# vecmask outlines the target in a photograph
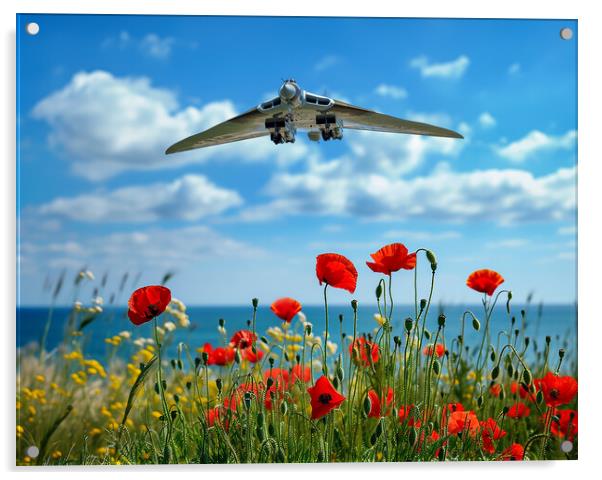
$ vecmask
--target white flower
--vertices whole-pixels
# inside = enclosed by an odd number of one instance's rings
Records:
[[[127,331],[123,331],[118,334],[121,338],[127,339],[131,338],[131,332]]]
[[[379,313],[375,313],[374,315],[374,319],[380,326],[384,326],[387,321],[387,319],[380,314]]]
[[[82,303],[79,301],[75,301],[73,305],[74,310],[76,311],[80,311],[82,308]]]
[[[88,279],[93,280],[95,279],[95,277],[92,271],[88,270],[87,269],[84,273],[84,274]]]
[[[171,332],[175,330],[176,328],[176,324],[170,321],[168,321],[163,324],[163,327],[166,331]]]
[[[99,296],[97,296],[93,299],[93,303],[96,305],[103,305],[104,301],[103,297]]]
[[[329,341],[327,343],[327,348],[330,354],[333,355],[336,353],[337,349],[337,344]]]

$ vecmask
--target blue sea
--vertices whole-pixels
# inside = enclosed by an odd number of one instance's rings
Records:
[[[542,347],[546,336],[552,337],[552,348],[566,347],[568,353],[567,358],[574,357],[577,334],[577,306],[573,305],[545,305],[513,306],[511,312],[516,318],[515,328],[520,328],[522,322],[521,309],[526,310],[525,321],[527,335]],[[219,319],[223,317],[229,337],[238,329],[248,328],[247,323],[252,318],[252,308],[244,306],[194,306],[187,309],[191,324],[189,328],[174,330],[171,343],[166,346],[169,354],[173,355],[178,342],[184,342],[193,350],[207,342],[217,344],[221,340],[217,329]],[[152,337],[152,322],[138,327],[128,322],[126,307],[108,307],[83,329],[86,355],[102,360],[108,353],[111,347],[103,340],[125,330],[132,331],[132,339],[138,336]],[[432,305],[427,320],[427,328],[434,332],[437,327],[437,316],[442,310],[447,317],[445,331],[447,343],[460,334],[462,313],[468,308],[475,314],[482,324],[480,333],[473,330],[471,316],[466,316],[465,339],[467,345],[476,345],[482,335],[484,324],[483,306],[436,306]],[[49,307],[22,307],[17,309],[17,346],[22,347],[39,342],[49,315]],[[71,312],[71,308],[55,307],[52,312],[50,328],[46,344],[47,350],[52,350],[62,341]],[[339,343],[340,327],[339,314],[343,314],[342,331],[348,334],[353,334],[353,313],[350,306],[335,306],[329,308],[331,336]],[[498,305],[492,317],[490,328],[492,335],[492,343],[496,344],[498,331],[509,329],[510,320],[503,303]],[[269,326],[280,326],[281,322],[268,307],[260,307],[257,313],[256,326],[259,336],[263,335]],[[376,306],[361,306],[358,311],[358,332],[371,332],[377,325],[373,317],[377,310]],[[320,306],[304,306],[303,311],[308,319],[314,326],[314,334],[323,334],[324,324],[324,308]],[[414,306],[395,306],[393,335],[403,335],[403,320],[413,314]],[[117,351],[119,355],[126,356],[132,354],[132,347],[125,346]],[[74,322],[77,326],[84,317],[80,316]],[[299,323],[293,319],[293,326]]]

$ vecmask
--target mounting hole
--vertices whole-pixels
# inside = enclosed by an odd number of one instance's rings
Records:
[[[26,32],[30,35],[34,36],[38,34],[40,30],[39,24],[35,22],[31,22],[26,24]]]
[[[567,453],[571,452],[573,448],[573,444],[571,441],[567,440],[566,440],[562,442],[560,446],[561,450],[565,453]]]
[[[565,27],[560,30],[560,37],[564,40],[568,40],[572,39],[573,35],[573,32],[571,28]]]
[[[29,446],[26,450],[26,455],[30,457],[31,458],[37,458],[39,454],[39,450],[37,446]]]

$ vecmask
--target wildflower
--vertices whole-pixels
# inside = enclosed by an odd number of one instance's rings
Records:
[[[375,262],[366,262],[367,265],[372,271],[389,275],[401,269],[411,270],[415,268],[416,264],[416,253],[408,254],[408,250],[402,243],[394,243],[381,248],[381,249],[370,255]]]
[[[79,360],[83,359],[83,357],[81,353],[77,351],[73,351],[69,353],[64,355],[63,358],[67,360]]]
[[[534,402],[536,399],[535,393],[525,388],[524,384],[520,384],[514,380],[511,385],[511,393],[515,395],[518,393],[521,399],[527,398]],[[530,387],[535,390],[534,386]]]
[[[467,286],[472,289],[482,293],[486,293],[488,296],[492,296],[497,287],[504,282],[504,278],[498,273],[492,270],[485,269],[475,271],[468,276],[466,283]]]
[[[128,316],[134,325],[140,325],[149,321],[163,313],[171,300],[171,293],[168,288],[161,286],[147,286],[138,289],[132,294],[128,302]]]
[[[20,439],[25,431],[25,430],[21,425],[17,425],[16,427],[17,437]]]
[[[241,350],[243,359],[244,359],[252,363],[256,363],[262,359],[264,355],[264,353],[262,350],[258,350],[254,353],[252,347]]]
[[[572,442],[578,431],[578,416],[577,411],[569,409],[564,410],[556,410],[555,414],[558,418],[558,420],[554,419],[552,421],[550,430],[552,434],[560,438],[566,438]]]
[[[482,447],[485,452],[489,454],[494,454],[495,450],[494,440],[498,440],[504,437],[507,433],[506,431],[501,429],[493,418],[489,418],[485,421],[480,422],[481,430]]]
[[[577,393],[578,387],[577,381],[572,376],[559,376],[552,373],[553,372],[548,372],[545,377],[536,381],[536,384],[543,394],[546,404],[551,407],[555,407],[570,403]]]
[[[502,387],[500,384],[494,383],[490,386],[489,390],[492,396],[497,397],[499,397],[502,389]]]
[[[357,281],[357,270],[351,261],[342,255],[331,253],[326,253],[317,256],[316,274],[320,284],[325,283],[330,286],[343,289],[353,293],[355,292]]]
[[[290,385],[292,385],[298,381],[305,383],[309,382],[311,377],[311,369],[308,367],[304,367],[300,365],[294,365],[292,368],[290,378],[289,376]]]
[[[175,330],[176,328],[176,326],[174,322],[168,321],[163,324],[163,327],[166,331],[171,332]]]
[[[94,428],[93,428],[89,431],[89,435],[92,436],[96,436],[101,434],[102,432],[102,430],[96,427]]]
[[[62,452],[59,450],[53,451],[51,455],[53,459],[58,459],[62,457]]]
[[[503,451],[501,455],[500,460],[505,461],[518,461],[523,460],[524,456],[524,448],[521,444],[515,443]]]
[[[331,355],[334,355],[336,353],[338,346],[336,343],[329,341],[327,341],[326,347],[328,351]]]
[[[290,323],[295,316],[301,311],[302,305],[296,300],[291,298],[285,297],[277,300],[271,304],[271,309],[277,317],[286,322]]]
[[[130,339],[131,337],[131,332],[127,331],[123,331],[119,333],[118,336],[122,337],[124,339]]]
[[[433,356],[433,352],[438,358],[442,357],[445,353],[445,346],[442,344],[438,343],[435,345],[430,345],[426,346],[423,350],[423,354],[426,356]]]
[[[457,402],[459,403],[450,403],[444,406],[442,410],[441,427],[444,428],[447,424],[448,417],[450,412],[452,413],[455,412],[460,412],[464,411],[464,408],[462,404],[462,403]]]
[[[449,416],[447,429],[449,434],[457,434],[465,432],[468,432],[470,436],[474,437],[478,432],[480,427],[478,419],[473,411],[454,411]]]
[[[180,300],[176,298],[172,298],[170,303],[174,305],[176,309],[180,311],[180,312],[184,312],[186,311],[186,307],[184,303]]]
[[[267,329],[267,334],[275,340],[280,343],[282,343],[285,337],[284,338],[284,333],[281,328],[276,326],[272,326]]]
[[[235,353],[233,348],[229,346],[225,347],[218,347],[214,349],[209,343],[206,343],[203,348],[202,351],[206,352],[209,356],[208,361],[208,365],[214,365],[223,366],[231,364],[234,360]]]
[[[368,341],[363,337],[358,337],[349,347],[349,351],[355,364],[359,366],[364,366],[366,367],[378,362],[379,358],[379,349],[377,344]],[[370,359],[368,356],[368,351],[370,351]]]
[[[257,339],[257,335],[252,332],[248,330],[240,330],[233,335],[230,341],[230,345],[241,350],[247,349],[252,346]]]
[[[517,402],[510,407],[507,413],[507,416],[514,419],[524,418],[530,416],[530,409],[525,404],[521,402]]]
[[[417,419],[415,414],[416,410],[414,404],[410,405],[400,406],[398,411],[398,415],[400,423],[403,423],[407,421],[408,426],[420,428],[421,424],[421,420]]]
[[[307,390],[311,398],[311,407],[312,411],[311,416],[312,419],[319,419],[326,415],[331,411],[339,407],[345,399],[332,385],[329,379],[323,375],[316,381],[315,385],[311,387]]]
[[[367,417],[375,418],[379,418],[381,415],[381,402],[379,396],[375,390],[371,390],[367,393],[370,400],[371,407]],[[386,398],[386,403],[387,409],[384,415],[387,416],[390,412],[390,406],[393,400],[393,390],[390,386]]]
[[[375,321],[378,325],[383,326],[387,323],[387,319],[385,317],[378,313],[374,314],[374,319]]]
[[[152,415],[155,419],[159,419],[164,415],[161,412],[157,411],[153,411],[152,414]]]

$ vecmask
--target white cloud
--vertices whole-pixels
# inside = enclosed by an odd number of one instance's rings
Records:
[[[521,72],[521,65],[518,63],[514,63],[509,66],[508,73],[511,75],[515,75]]]
[[[406,98],[408,94],[405,88],[396,86],[384,84],[381,84],[376,87],[375,92],[378,96],[387,97],[397,100]]]
[[[465,55],[461,55],[456,59],[452,61],[441,63],[433,63],[425,56],[421,56],[413,59],[410,63],[411,67],[419,69],[422,76],[425,77],[454,78],[461,78],[470,64],[469,58]]]
[[[415,218],[453,222],[478,221],[489,221],[501,224],[510,224],[532,221],[562,220],[574,215],[576,204],[575,180],[576,168],[560,169],[551,174],[537,177],[525,170],[479,170],[468,172],[455,172],[444,166],[436,169],[431,175],[408,179],[396,178],[376,173],[361,175],[352,174],[342,175],[336,174],[337,166],[336,162],[311,165],[306,173],[276,173],[269,183],[267,193],[275,199],[271,203],[242,210],[241,217],[244,221],[262,220],[290,214],[347,215],[376,220],[399,220]]]
[[[489,248],[495,249],[500,248],[508,249],[509,248],[519,248],[525,246],[530,242],[526,239],[518,238],[511,238],[509,239],[498,240],[489,242],[485,245]]]
[[[140,42],[140,47],[144,53],[154,58],[161,59],[165,59],[169,57],[171,53],[173,45],[175,41],[172,37],[165,37],[163,38],[153,33],[150,33],[143,37]]]
[[[569,226],[561,227],[557,230],[558,235],[563,235],[572,236],[576,234],[577,232],[577,227],[573,225]]]
[[[243,201],[236,191],[220,188],[203,176],[197,175],[187,175],[168,183],[159,183],[125,187],[111,191],[86,194],[73,197],[61,197],[41,206],[36,211],[42,215],[48,215],[85,222],[129,222],[133,223],[175,219],[179,220],[194,221],[206,216],[219,214],[232,207],[241,205]]]
[[[391,230],[384,233],[385,238],[395,238],[400,240],[398,241],[403,241],[404,239],[416,241],[430,241],[445,240],[461,238],[462,234],[459,232],[451,230],[438,232],[421,231],[411,230]]]
[[[320,72],[328,69],[338,64],[342,61],[338,56],[334,55],[327,55],[321,59],[315,64],[314,69],[315,71]]]
[[[556,136],[552,135],[548,135],[538,130],[533,130],[521,139],[504,146],[496,147],[497,153],[502,157],[513,162],[521,162],[537,153],[544,151],[559,150],[569,150],[574,148],[576,143],[577,132],[573,130],[568,131],[563,135]]]
[[[75,174],[96,181],[105,179],[127,170],[146,170],[171,168],[215,158],[236,158],[242,161],[264,161],[275,160],[280,164],[287,164],[305,156],[309,147],[302,141],[275,148],[267,138],[261,138],[239,142],[168,156],[164,154],[166,148],[177,141],[236,115],[236,110],[231,102],[226,100],[207,103],[199,108],[191,106],[180,110],[175,96],[171,91],[153,87],[148,78],[116,77],[105,71],[77,73],[66,86],[40,101],[33,109],[33,117],[47,121],[51,128],[49,139],[50,145],[64,153]]]
[[[483,112],[479,117],[478,121],[482,128],[491,128],[495,126],[497,122],[495,118],[488,112]]]
[[[191,226],[177,229],[163,229],[159,228],[140,231],[123,232],[85,237],[62,238],[52,242],[44,241],[24,241],[20,246],[20,253],[22,261],[29,265],[35,265],[39,272],[44,272],[56,268],[80,268],[85,265],[94,265],[94,269],[140,270],[159,269],[168,269],[188,266],[197,262],[209,261],[213,259],[248,258],[265,254],[262,250],[245,243],[224,236],[205,226]]]

